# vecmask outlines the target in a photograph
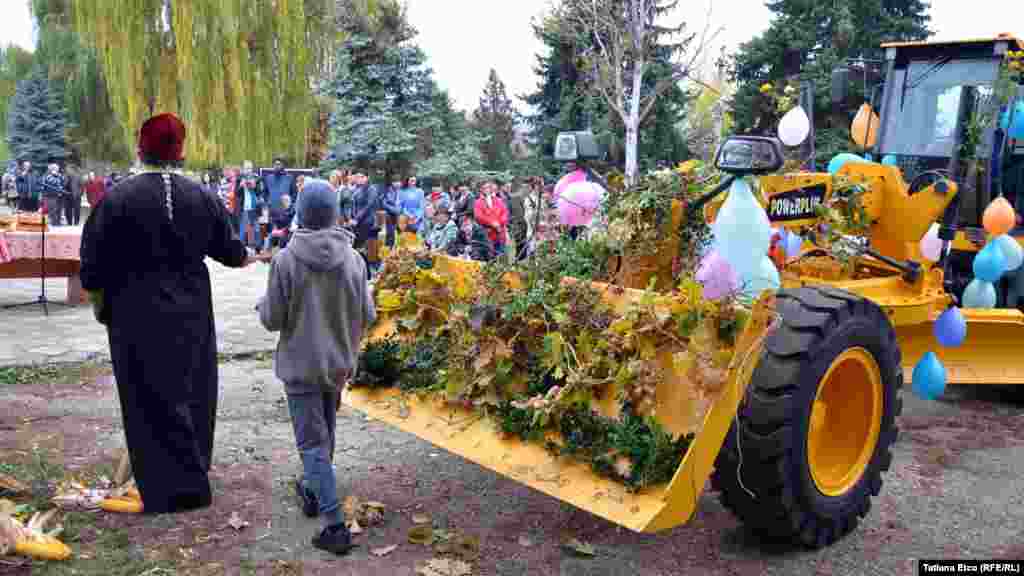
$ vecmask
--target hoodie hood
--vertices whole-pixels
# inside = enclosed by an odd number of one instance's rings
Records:
[[[325,271],[334,269],[341,265],[345,262],[348,251],[352,249],[354,237],[351,233],[344,229],[335,227],[321,230],[311,230],[300,228],[296,230],[288,244],[286,250],[294,254],[295,258],[315,271]]]

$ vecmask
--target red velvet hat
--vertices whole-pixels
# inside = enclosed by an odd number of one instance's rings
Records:
[[[169,112],[149,118],[142,126],[139,137],[139,150],[142,155],[163,163],[171,163],[183,161],[183,146],[186,134],[185,126],[179,118]]]

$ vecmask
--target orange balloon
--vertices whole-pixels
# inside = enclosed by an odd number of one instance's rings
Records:
[[[985,230],[994,236],[1004,235],[1013,228],[1016,222],[1016,216],[1014,208],[1011,205],[1004,197],[1000,196],[991,202],[984,212],[982,222]]]
[[[858,146],[865,149],[873,147],[877,141],[877,137],[880,121],[869,104],[863,103],[851,124],[851,138]]]

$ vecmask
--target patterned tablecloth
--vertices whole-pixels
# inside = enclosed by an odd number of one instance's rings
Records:
[[[0,232],[0,265],[18,259],[41,259],[43,252],[42,234],[38,232]],[[45,255],[48,260],[69,260],[80,261],[81,227],[56,227],[47,231],[45,235]]]

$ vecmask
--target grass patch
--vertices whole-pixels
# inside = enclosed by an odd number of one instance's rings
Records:
[[[174,562],[168,560],[148,558],[142,548],[132,544],[130,532],[125,528],[103,529],[90,528],[97,517],[93,513],[69,513],[64,516],[65,530],[72,532],[62,537],[73,549],[74,555],[69,560],[61,562],[51,562],[39,561],[33,563],[31,574],[45,576],[138,576],[145,574],[152,576],[170,575],[177,574]],[[81,542],[81,536],[88,532],[92,537],[89,542]],[[75,540],[71,540],[74,533]]]
[[[107,362],[87,361],[83,362],[51,363],[19,366],[0,367],[0,386],[7,385],[30,385],[34,384],[67,385],[86,383],[99,376],[112,373],[111,365]]]

